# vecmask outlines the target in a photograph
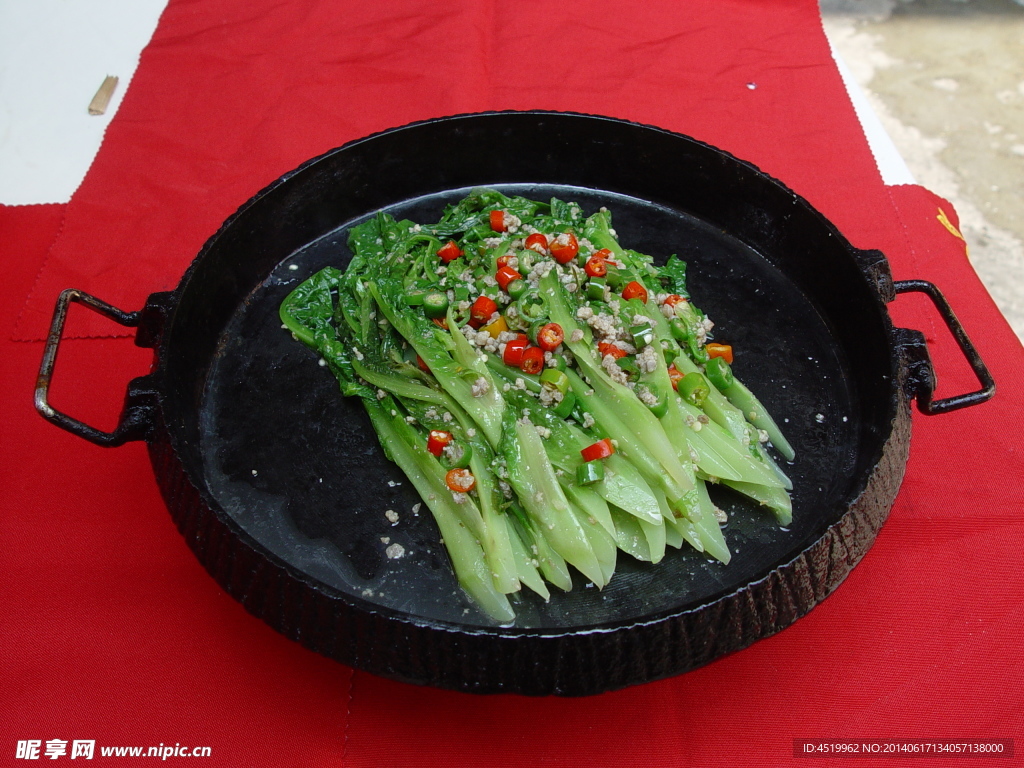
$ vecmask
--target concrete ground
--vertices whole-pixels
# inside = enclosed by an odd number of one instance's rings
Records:
[[[1024,341],[1024,0],[820,0],[825,30],[836,53],[846,63],[917,182],[951,201],[957,210],[974,267],[1018,335]]]

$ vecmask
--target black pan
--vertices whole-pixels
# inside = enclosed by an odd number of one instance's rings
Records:
[[[37,406],[44,417],[104,446],[144,438],[168,508],[186,541],[213,577],[254,615],[313,650],[367,671],[406,681],[468,691],[587,695],[685,672],[787,627],[831,593],[870,547],[898,492],[909,450],[911,397],[928,413],[981,402],[995,391],[990,377],[935,287],[917,280],[894,284],[882,253],[857,250],[802,198],[749,164],[683,135],[607,118],[559,113],[530,112],[468,115],[415,124],[356,141],[310,161],[253,197],[209,240],[174,292],[153,294],[140,312],[125,313],[73,289],[60,297],[37,391]],[[717,322],[716,333],[737,351],[734,369],[775,415],[798,455],[785,469],[794,481],[792,526],[783,530],[752,504],[723,492],[715,500],[730,514],[725,534],[735,557],[727,567],[691,551],[673,551],[656,567],[622,557],[618,573],[603,591],[581,581],[546,603],[527,594],[515,600],[516,624],[500,627],[474,607],[457,586],[431,517],[399,470],[385,459],[359,401],[343,399],[329,370],[280,327],[277,306],[295,284],[325,265],[347,265],[346,232],[380,209],[427,223],[476,185],[543,199],[553,196],[577,201],[588,211],[607,205],[622,243],[663,260],[673,253],[688,261],[693,300]],[[80,301],[138,330],[136,342],[156,350],[153,372],[131,383],[121,424],[106,434],[51,409],[45,395],[69,301]],[[923,290],[934,299],[975,368],[980,391],[933,402],[934,379],[921,333],[893,327],[885,305],[903,290]],[[386,558],[388,543],[402,543],[406,557]]]

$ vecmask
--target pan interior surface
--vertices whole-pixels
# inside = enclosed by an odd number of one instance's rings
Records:
[[[365,609],[412,622],[513,633],[578,631],[628,625],[699,607],[761,578],[802,551],[840,518],[853,496],[862,428],[855,373],[816,299],[754,249],[711,222],[675,209],[608,190],[546,184],[494,184],[493,188],[542,200],[553,197],[580,202],[587,214],[606,205],[623,246],[652,255],[658,264],[674,253],[687,262],[692,300],[715,321],[714,338],[735,347],[735,373],[763,400],[798,453],[794,463],[780,462],[793,481],[794,523],[781,530],[769,512],[725,489],[712,489],[716,502],[730,517],[724,531],[734,559],[726,566],[688,549],[672,550],[655,566],[621,555],[613,581],[600,591],[577,574],[571,592],[555,592],[547,604],[530,592],[514,598],[515,626],[499,629],[469,601],[457,584],[429,511],[398,468],[386,459],[358,399],[342,397],[332,373],[281,326],[277,307],[299,282],[326,265],[348,265],[347,231],[361,219],[350,221],[290,254],[239,304],[223,332],[207,377],[198,419],[205,491],[248,536],[300,574],[305,581]],[[470,189],[460,188],[399,200],[384,210],[425,224],[439,219],[444,205],[461,199]]]

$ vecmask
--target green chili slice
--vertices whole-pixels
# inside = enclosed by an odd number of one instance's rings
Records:
[[[683,398],[697,406],[701,406],[710,393],[710,386],[704,376],[695,371],[685,375],[679,382],[677,388],[679,393]]]
[[[440,292],[432,292],[425,295],[422,301],[424,312],[428,318],[435,319],[440,318],[445,316],[449,307],[449,300],[447,294]]]
[[[604,479],[604,466],[602,462],[598,461],[588,461],[578,466],[576,472],[576,480],[578,485],[587,485]]]
[[[705,373],[708,379],[718,390],[723,391],[729,388],[735,380],[730,365],[721,357],[710,358],[705,367]]]

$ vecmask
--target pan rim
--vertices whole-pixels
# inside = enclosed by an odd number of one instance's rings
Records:
[[[864,496],[884,455],[890,448],[904,411],[909,411],[901,385],[902,365],[898,350],[889,345],[891,396],[886,407],[886,431],[878,436],[871,461],[872,473],[862,473],[850,490],[844,512],[812,542],[784,562],[775,564],[738,588],[728,588],[685,607],[663,611],[640,620],[630,619],[595,625],[541,628],[507,626],[489,627],[422,618],[367,601],[322,583],[268,550],[225,513],[204,483],[191,482],[213,514],[221,515],[232,526],[242,542],[290,573],[291,577],[331,599],[389,622],[398,622],[432,631],[504,639],[534,639],[553,640],[591,635],[619,633],[658,625],[705,610],[710,606],[748,591],[768,580],[778,571],[791,568],[810,549],[829,537]],[[224,232],[261,200],[307,170],[335,154],[385,136],[429,125],[469,119],[515,116],[550,118],[577,118],[629,125],[686,141],[715,153],[772,183],[781,191],[799,201],[825,225],[855,261],[859,250],[853,247],[829,220],[782,182],[765,173],[749,162],[694,138],[658,127],[607,116],[541,110],[468,113],[418,121],[350,141],[307,161],[269,184],[240,206],[207,241],[174,290],[173,308],[167,321],[168,328],[174,325],[174,313],[197,272],[199,263],[215,248]],[[168,360],[167,346],[173,342],[173,332],[160,338],[157,356],[161,373]],[[167,431],[173,453],[180,459],[182,436],[170,427]],[[891,339],[893,326],[885,306],[885,298],[880,295],[878,301],[882,319]],[[165,407],[161,397],[161,413]]]

